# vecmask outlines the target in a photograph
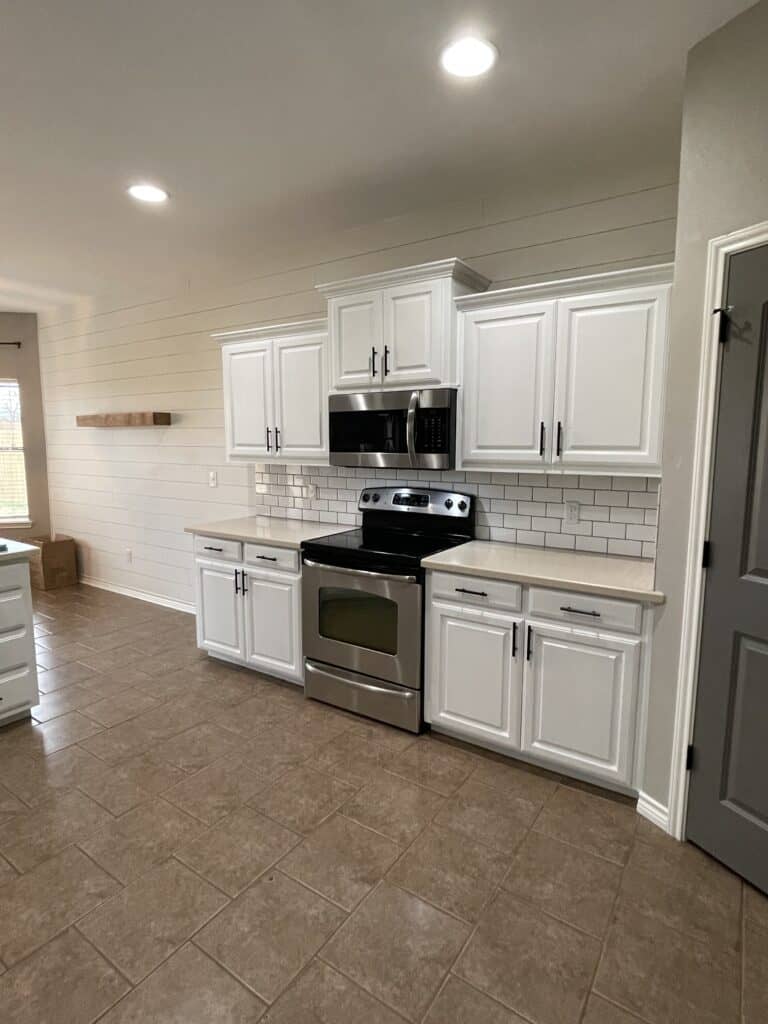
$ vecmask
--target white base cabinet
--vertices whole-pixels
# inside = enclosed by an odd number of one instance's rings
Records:
[[[11,720],[25,714],[38,703],[38,691],[34,639],[33,613],[28,562],[0,563],[0,723]]]
[[[433,727],[504,753],[520,756],[561,771],[628,790],[635,787],[638,775],[637,732],[643,717],[644,678],[649,659],[651,613],[634,602],[583,594],[575,595],[515,584],[438,573],[428,573],[425,717]],[[617,624],[617,630],[583,627],[584,617]],[[463,595],[474,594],[470,608]],[[545,620],[550,607],[553,621]]]
[[[197,645],[211,654],[298,683],[303,682],[303,655],[301,633],[301,578],[296,553],[260,545],[254,558],[288,564],[288,568],[264,569],[250,564],[242,559],[239,542],[229,542],[223,558],[196,558],[196,577]],[[235,554],[236,561],[228,564],[224,559]]]

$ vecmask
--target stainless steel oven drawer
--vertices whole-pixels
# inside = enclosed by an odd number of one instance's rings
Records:
[[[337,668],[307,659],[305,663],[305,696],[416,733],[420,732],[422,717],[422,691],[405,688],[344,669]]]

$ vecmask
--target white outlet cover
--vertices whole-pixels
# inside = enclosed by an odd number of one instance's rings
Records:
[[[566,521],[570,523],[575,523],[579,521],[580,515],[580,507],[578,501],[568,501],[565,503],[566,507]]]
[[[209,471],[209,487],[217,487],[218,483],[217,472],[215,471]]]

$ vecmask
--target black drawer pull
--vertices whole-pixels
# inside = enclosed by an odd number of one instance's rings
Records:
[[[204,550],[209,551],[219,552],[223,552],[223,548],[219,547],[209,546],[204,546]]]
[[[256,555],[255,558],[262,560],[267,560],[272,562],[276,562],[278,561],[277,557],[272,556]]]
[[[472,590],[470,589],[456,587],[455,590],[457,593],[461,593],[475,596],[486,597],[489,595],[485,592]]]
[[[560,606],[560,610],[569,613],[573,613],[595,617],[602,617],[600,612],[589,610],[585,610],[569,606]]]

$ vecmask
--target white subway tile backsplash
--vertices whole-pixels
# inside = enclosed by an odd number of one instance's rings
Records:
[[[440,474],[421,474],[417,472],[309,466],[253,466],[250,487],[252,513],[351,526],[361,521],[357,506],[360,489],[367,486],[393,486],[406,483],[460,490],[476,495],[476,536],[480,539],[654,559],[655,555],[658,514],[658,480],[635,477],[556,475],[448,471]],[[579,507],[578,522],[566,521],[566,502],[576,502]]]

